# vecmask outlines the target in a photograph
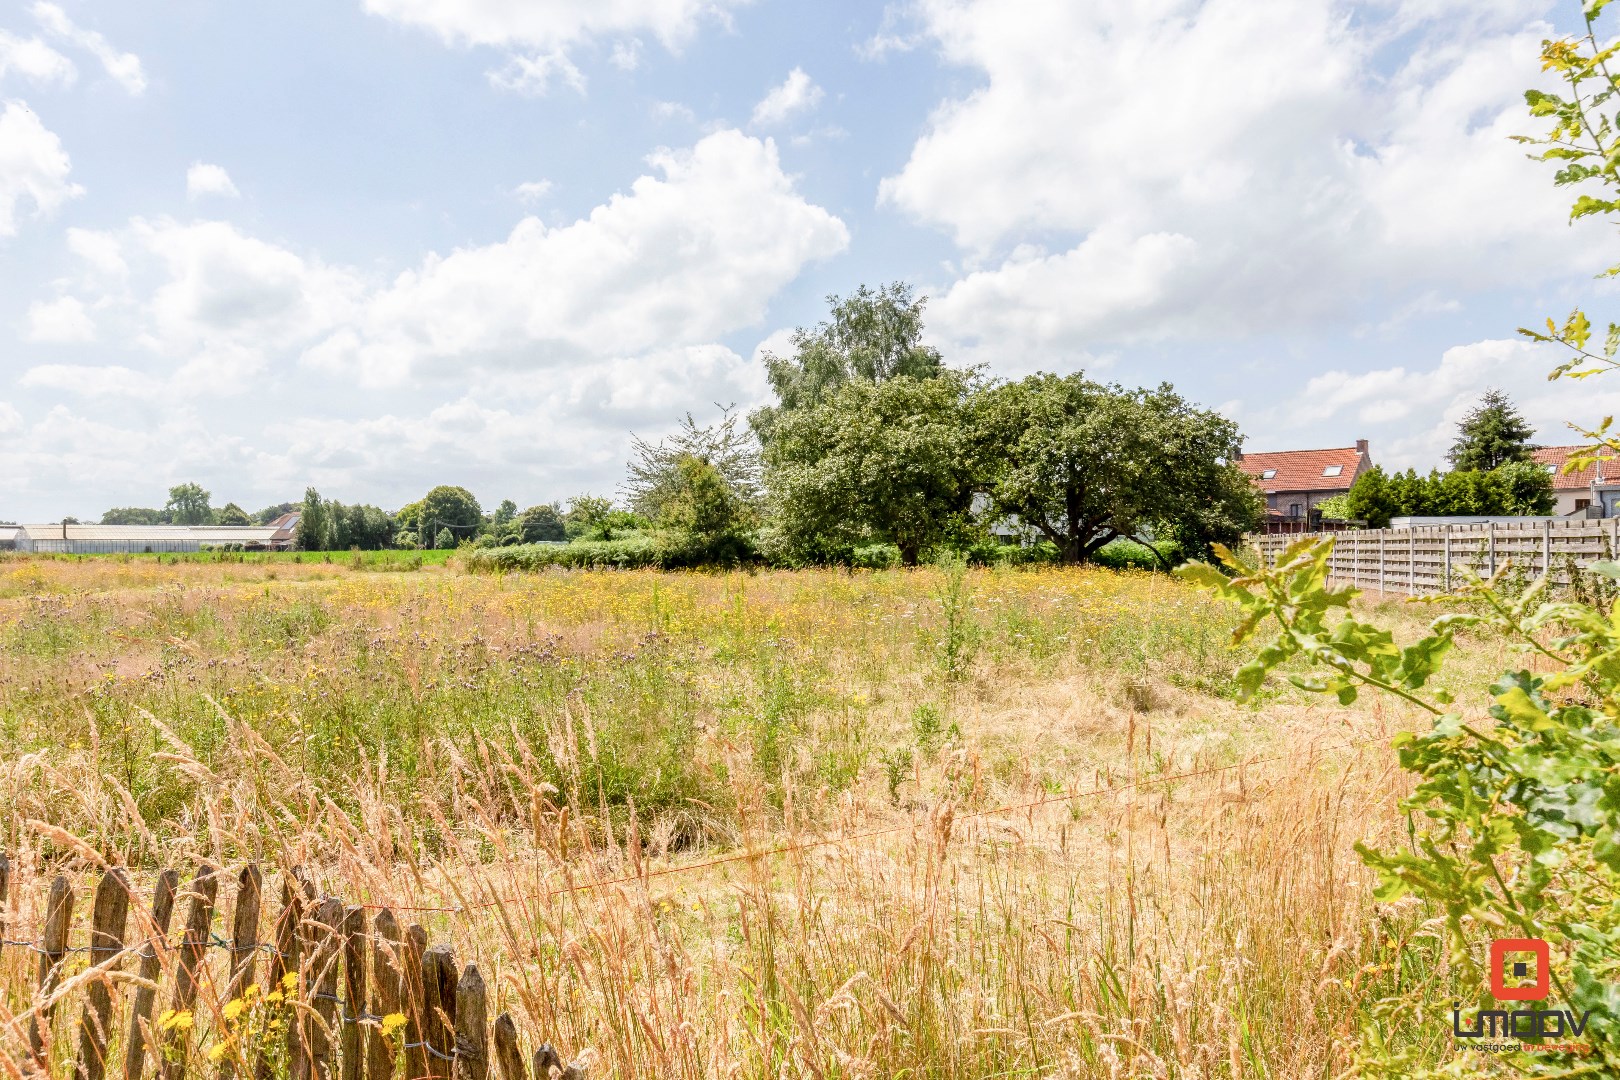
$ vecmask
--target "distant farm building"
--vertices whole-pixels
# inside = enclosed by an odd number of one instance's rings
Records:
[[[16,550],[16,539],[21,530],[19,525],[0,525],[0,551]]]
[[[235,547],[245,550],[284,550],[291,546],[292,528],[282,528],[279,522],[263,526],[222,526],[38,524],[24,524],[18,530],[14,541],[16,550],[22,552],[69,554],[120,554],[197,552],[207,548]]]
[[[1314,508],[1325,499],[1347,493],[1358,477],[1372,467],[1367,440],[1358,440],[1354,447],[1245,454],[1235,463],[1252,477],[1265,496],[1267,512],[1266,530],[1274,532],[1301,531],[1319,524]]]

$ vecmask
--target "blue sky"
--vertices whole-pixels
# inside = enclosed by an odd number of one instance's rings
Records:
[[[1541,38],[1572,28],[1574,2],[1143,0],[1127,5],[1055,0],[929,0],[892,4],[708,0],[304,0],[268,4],[0,0],[0,520],[92,517],[110,505],[161,505],[167,485],[192,479],[252,509],[317,487],[334,498],[397,506],[442,481],[524,504],[617,489],[631,432],[656,437],[683,414],[766,399],[757,353],[823,315],[825,294],[900,278],[928,293],[930,335],[951,361],[1005,376],[1078,369],[1133,385],[1165,381],[1240,420],[1252,450],[1372,442],[1375,460],[1400,467],[1438,464],[1457,416],[1487,384],[1512,392],[1549,442],[1568,441],[1559,425],[1620,410],[1620,390],[1545,383],[1549,358],[1514,340],[1514,327],[1608,298],[1590,275],[1616,257],[1601,224],[1566,225],[1568,198],[1506,136],[1536,130],[1522,110]]]

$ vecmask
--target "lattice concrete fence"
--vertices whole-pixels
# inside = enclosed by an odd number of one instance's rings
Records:
[[[1332,579],[1339,584],[1353,584],[1365,590],[1413,595],[1447,592],[1463,583],[1458,571],[1464,566],[1483,577],[1510,563],[1532,579],[1548,573],[1554,586],[1571,586],[1573,576],[1597,561],[1611,559],[1620,548],[1620,518],[1434,526],[1405,529],[1362,530],[1301,535],[1259,535],[1250,540],[1269,561],[1300,539],[1332,537],[1336,544],[1329,563]]]

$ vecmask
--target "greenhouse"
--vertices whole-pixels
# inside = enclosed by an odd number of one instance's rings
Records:
[[[72,554],[169,553],[197,552],[207,548],[233,547],[248,550],[271,550],[285,548],[290,540],[287,530],[274,523],[262,526],[104,525],[59,524],[25,524],[16,532],[15,549],[20,552]]]

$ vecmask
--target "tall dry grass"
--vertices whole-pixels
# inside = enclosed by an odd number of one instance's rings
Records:
[[[1398,945],[1420,929],[1421,912],[1379,909],[1352,844],[1398,842],[1401,780],[1382,737],[1414,719],[1377,702],[1342,710],[1282,689],[1254,707],[1230,701],[1225,611],[1163,577],[1098,571],[552,575],[500,579],[320,570],[243,582],[240,567],[183,564],[134,582],[116,565],[0,562],[16,597],[0,601],[0,840],[23,870],[10,898],[11,937],[36,932],[50,874],[90,870],[89,853],[130,867],[144,888],[157,867],[195,858],[305,868],[321,888],[352,902],[389,905],[476,963],[525,1030],[596,1058],[596,1075],[676,1077],[1331,1076],[1347,1067],[1363,1000],[1413,972]],[[217,971],[184,1043],[200,1060],[231,1031]],[[28,1010],[34,957],[0,950],[0,1024]],[[1461,678],[1496,664],[1494,646],[1477,644]],[[59,1023],[52,1060],[65,1069],[73,1032]],[[21,1069],[20,1047],[0,1033],[1,1059]]]

